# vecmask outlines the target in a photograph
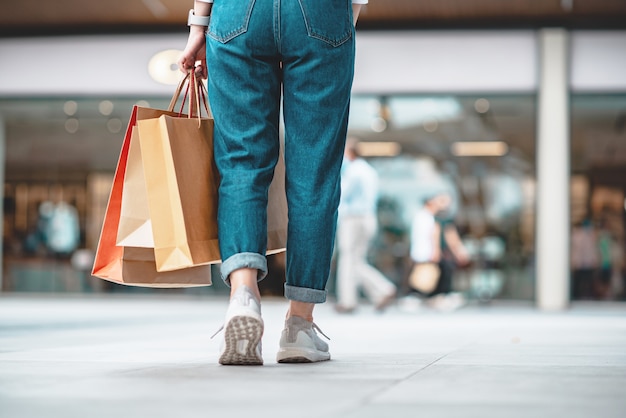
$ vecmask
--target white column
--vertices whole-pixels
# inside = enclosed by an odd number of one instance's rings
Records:
[[[540,80],[538,106],[537,171],[537,211],[536,256],[537,260],[536,273],[536,297],[538,308],[545,310],[558,310],[567,309],[569,302],[569,286],[570,270],[569,266],[570,210],[569,182],[570,176],[569,113],[568,77],[569,69],[568,44],[568,32],[563,29],[544,29],[539,32],[540,54]]]
[[[4,202],[4,184],[5,178],[6,156],[6,129],[3,115],[0,112],[0,202]],[[3,268],[4,250],[2,242],[4,240],[0,239],[0,292],[2,292],[3,286]],[[0,237],[3,237],[4,213],[4,205],[0,203]]]

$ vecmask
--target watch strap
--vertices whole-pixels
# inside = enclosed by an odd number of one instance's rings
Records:
[[[193,9],[190,9],[189,12],[188,19],[188,23],[187,21],[188,26],[194,25],[203,26],[209,26],[210,16],[196,16]]]

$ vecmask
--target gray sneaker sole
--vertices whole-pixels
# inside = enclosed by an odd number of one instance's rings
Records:
[[[300,350],[296,348],[281,348],[277,355],[277,363],[312,363],[316,362],[327,361],[331,359],[330,353],[317,351],[317,352],[308,351],[304,350]]]
[[[219,359],[219,363],[223,365],[263,365],[263,358],[257,355],[256,349],[263,335],[263,322],[257,319],[247,316],[234,316],[227,324],[225,330],[225,349]]]

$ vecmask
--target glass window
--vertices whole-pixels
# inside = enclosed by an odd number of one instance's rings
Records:
[[[122,286],[90,277],[92,261],[96,247],[121,146],[133,104],[164,109],[170,104],[168,98],[153,98],[141,101],[131,98],[64,98],[60,99],[17,99],[0,101],[0,112],[3,116],[6,134],[5,163],[3,260],[4,264],[3,291],[66,292],[112,291],[127,292],[159,292],[159,290]],[[223,287],[220,280],[214,280],[216,286],[209,288],[188,289],[184,292],[214,291]]]
[[[580,95],[572,96],[571,147],[571,211],[572,215],[571,260],[571,290],[573,299],[609,300],[624,299],[624,261],[626,173],[626,95]]]
[[[532,299],[534,294],[533,256],[534,246],[535,126],[535,96],[510,96],[402,95],[376,96],[358,95],[352,101],[349,134],[362,139],[362,153],[380,173],[382,185],[379,213],[381,229],[372,251],[372,261],[402,288],[411,265],[408,233],[413,217],[423,198],[439,188],[446,190],[454,200],[442,217],[454,222],[470,258],[468,265],[459,265],[454,276],[454,288],[472,297],[487,300],[495,298]],[[137,100],[132,98],[65,98],[61,99],[0,100],[6,131],[6,165],[4,211],[4,290],[23,291],[147,291],[141,289],[114,285],[89,277],[90,259],[96,247],[113,174],[130,111]],[[45,224],[60,201],[71,207],[66,218],[69,233],[64,248],[50,246]],[[168,104],[167,98],[150,98],[148,105],[164,109]],[[221,280],[214,280],[216,286],[192,291],[223,291]]]
[[[409,254],[409,233],[415,212],[421,208],[425,198],[441,190],[452,196],[452,203],[438,218],[453,221],[469,257],[468,264],[450,254],[446,256],[456,265],[453,288],[477,299],[486,301],[495,298],[534,299],[534,272],[533,268],[535,213],[535,96],[458,96],[452,95],[430,96],[406,95],[374,96],[361,95],[353,98],[350,117],[349,134],[360,139],[360,152],[377,170],[381,178],[381,193],[379,205],[380,232],[371,256],[373,263],[407,293],[407,279],[412,263]],[[442,236],[442,246],[446,249],[447,244]]]

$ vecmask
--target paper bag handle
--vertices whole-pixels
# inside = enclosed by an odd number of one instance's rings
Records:
[[[208,93],[204,84],[201,79],[197,78],[193,69],[192,69],[181,78],[168,107],[168,111],[173,112],[179,98],[184,89],[185,90],[179,114],[182,114],[187,98],[187,96],[190,96],[188,118],[193,118],[195,113],[200,123],[201,113],[201,101],[209,117],[212,117],[212,113],[208,104]]]
[[[197,110],[199,116],[201,114],[201,110],[200,103],[203,105],[208,117],[212,117],[212,113],[209,106],[208,101],[208,93],[207,89],[202,80],[203,79],[198,78],[192,71],[190,83],[195,85],[194,94],[196,101],[196,105],[195,110]],[[194,114],[190,109],[190,115]]]
[[[179,98],[185,84],[188,80],[190,76],[191,72],[187,72],[180,80],[173,96],[170,102],[168,109],[168,111],[173,112],[174,110],[175,105]]]

